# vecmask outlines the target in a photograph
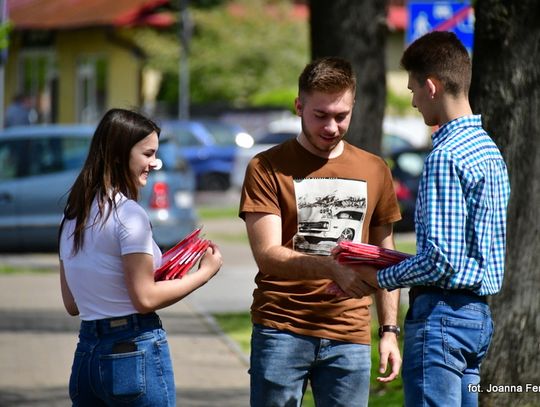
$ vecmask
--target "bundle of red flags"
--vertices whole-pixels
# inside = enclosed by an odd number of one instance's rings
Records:
[[[192,268],[205,252],[211,241],[199,237],[201,229],[199,228],[190,233],[162,256],[162,265],[154,273],[154,277],[155,281],[168,280],[181,278]]]
[[[355,243],[348,241],[341,241],[333,251],[334,256],[340,263],[349,264],[364,264],[371,265],[377,268],[385,268],[398,263],[410,257],[409,254],[364,243]]]
[[[355,243],[348,241],[342,241],[333,249],[332,253],[337,260],[343,264],[365,264],[373,266],[379,269],[389,267],[406,259],[411,256],[405,253],[368,244],[362,243]],[[346,296],[345,292],[335,283],[333,282],[326,287],[326,293],[338,296]]]

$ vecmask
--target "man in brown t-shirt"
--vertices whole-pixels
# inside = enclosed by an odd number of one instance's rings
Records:
[[[252,307],[253,330],[251,348],[251,406],[299,406],[309,379],[317,405],[330,406],[366,406],[368,400],[370,368],[370,294],[375,292],[379,321],[383,329],[380,345],[380,372],[384,374],[390,362],[392,372],[378,380],[385,382],[393,380],[399,373],[401,362],[397,341],[397,315],[399,291],[376,290],[362,281],[355,270],[338,263],[329,254],[340,240],[369,243],[393,249],[392,223],[401,219],[389,169],[381,158],[352,146],[343,140],[349,126],[354,100],[356,81],[351,65],[341,58],[324,58],[307,65],[299,79],[299,95],[295,102],[296,111],[302,122],[302,131],[296,139],[285,142],[254,157],[248,166],[241,196],[240,215],[245,221],[252,252],[259,268]],[[336,283],[346,295],[335,295],[330,288]]]

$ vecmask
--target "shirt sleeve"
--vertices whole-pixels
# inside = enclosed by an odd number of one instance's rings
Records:
[[[133,253],[144,253],[153,255],[153,238],[151,225],[148,216],[142,207],[134,201],[128,200],[119,205],[117,209],[118,222],[117,225],[117,232],[120,243],[121,255]]]
[[[445,151],[435,151],[427,159],[417,201],[416,225],[417,231],[417,254],[394,266],[379,271],[377,277],[381,287],[389,289],[435,283],[439,286],[444,286],[458,270],[462,269],[464,261],[467,261],[466,227],[467,211],[463,189],[459,171],[454,164],[450,153]],[[479,268],[478,264],[469,264],[466,266]]]
[[[258,212],[275,214],[281,217],[281,211],[277,193],[277,183],[273,175],[270,165],[263,156],[257,154],[250,162],[247,168],[244,183],[242,188],[239,212],[240,217],[244,219],[246,212]]]

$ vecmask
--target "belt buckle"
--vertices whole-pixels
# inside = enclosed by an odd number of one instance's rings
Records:
[[[128,323],[128,322],[127,318],[121,318],[119,319],[115,319],[110,321],[110,328],[115,328],[127,325]]]

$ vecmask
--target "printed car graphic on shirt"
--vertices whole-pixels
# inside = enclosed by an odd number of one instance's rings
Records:
[[[365,181],[345,179],[325,178],[312,178],[294,181],[298,220],[298,230],[293,239],[293,248],[298,251],[314,254],[328,255],[340,240],[344,240],[360,242],[362,234],[363,224],[367,207],[367,187]]]
[[[354,208],[345,210],[341,210],[337,212],[331,217],[327,219],[312,222],[308,221],[299,223],[299,234],[303,235],[306,240],[311,243],[316,243],[322,240],[332,240],[337,242],[343,240],[352,241],[356,235],[361,229],[361,224],[364,217],[364,213]]]

